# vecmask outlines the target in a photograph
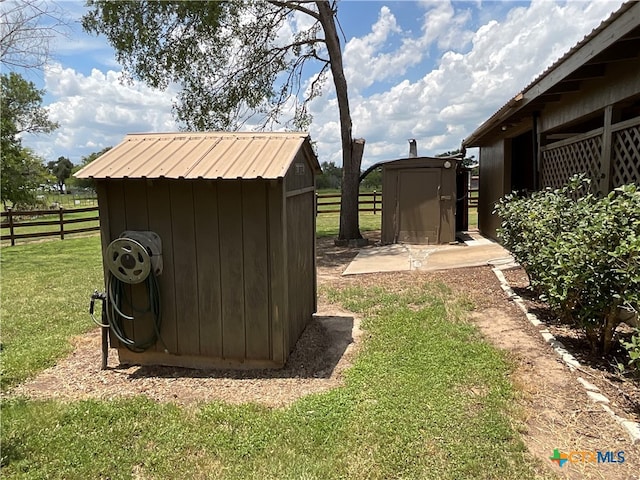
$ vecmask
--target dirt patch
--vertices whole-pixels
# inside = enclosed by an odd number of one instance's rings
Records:
[[[470,288],[467,284],[467,291],[478,307],[471,317],[488,340],[496,346],[508,352],[516,366],[512,379],[520,391],[523,420],[522,436],[529,451],[562,478],[581,479],[586,478],[629,479],[640,478],[640,446],[632,444],[628,433],[607,413],[598,405],[589,399],[584,388],[578,381],[578,376],[597,385],[611,401],[610,407],[620,415],[630,418],[635,414],[633,405],[624,401],[602,382],[596,381],[602,372],[588,370],[571,372],[542,338],[539,332],[501,290],[494,274],[486,267],[474,269],[470,276],[476,281],[477,288]],[[620,464],[598,463],[587,462],[567,463],[561,468],[549,460],[555,449],[568,454],[573,451],[582,452],[624,452],[625,462]],[[446,272],[448,284],[462,292],[465,288],[461,277],[457,283],[451,276],[462,272]]]
[[[626,351],[617,343],[611,356],[606,359],[592,353],[587,339],[583,331],[559,320],[548,305],[536,296],[529,287],[529,280],[525,271],[521,268],[507,270],[503,272],[509,284],[516,294],[522,298],[529,311],[534,314],[544,323],[544,327],[573,354],[582,366],[581,372],[586,379],[597,386],[600,390],[626,413],[626,417],[635,422],[640,422],[640,382],[624,376],[619,371],[616,366],[617,362],[625,363]],[[621,338],[628,338],[633,334],[633,329],[627,325],[621,323],[616,330],[616,335]]]
[[[342,272],[360,250],[333,246],[332,238],[318,239],[318,280],[320,285],[382,284],[391,289],[437,280],[468,296],[476,306],[470,320],[476,323],[488,341],[507,352],[514,365],[512,379],[519,392],[518,409],[521,413],[517,426],[530,453],[540,460],[541,476],[553,472],[562,478],[580,479],[585,478],[629,479],[640,478],[640,445],[632,445],[626,431],[589,398],[577,378],[582,377],[598,386],[610,398],[613,411],[628,418],[639,413],[632,404],[606,387],[608,378],[596,379],[603,372],[594,366],[585,367],[585,371],[571,372],[542,339],[539,332],[503,292],[496,277],[488,267],[469,268],[437,272],[411,272],[341,276]],[[243,371],[197,370],[168,367],[116,367],[100,371],[100,336],[98,331],[76,338],[74,354],[35,378],[17,387],[9,394],[69,400],[88,398],[108,399],[142,394],[158,401],[187,405],[216,400],[232,403],[256,402],[271,407],[284,406],[308,394],[332,389],[342,384],[344,370],[351,365],[361,339],[358,318],[334,305],[321,295],[319,299],[319,316],[313,320],[303,334],[284,369]],[[625,462],[621,464],[571,463],[560,468],[550,461],[555,448],[563,452],[624,451]],[[110,365],[116,365],[118,360],[113,357],[109,359]],[[509,278],[517,289],[516,278]],[[379,237],[372,233],[371,240],[376,241]]]
[[[272,407],[285,406],[306,395],[332,389],[342,384],[342,373],[351,364],[361,336],[358,319],[334,305],[320,306],[320,315],[315,316],[303,333],[284,368],[277,370],[198,370],[175,367],[149,366],[118,366],[117,354],[110,350],[109,365],[117,365],[101,371],[100,332],[95,330],[74,340],[74,350],[71,356],[29,381],[16,387],[10,395],[23,395],[33,398],[56,398],[67,401],[71,401],[89,398],[106,399],[143,395],[160,402],[170,402],[182,405],[214,401],[221,401],[233,404],[253,402]]]

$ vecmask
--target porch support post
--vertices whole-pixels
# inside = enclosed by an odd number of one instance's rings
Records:
[[[533,154],[532,170],[531,174],[533,175],[533,190],[537,192],[540,188],[541,180],[541,153],[540,149],[541,145],[541,136],[539,132],[539,112],[535,111],[532,116],[532,122],[533,128],[532,132]]]
[[[608,105],[604,111],[604,120],[602,138],[602,148],[600,164],[600,176],[598,190],[600,195],[606,195],[610,190],[611,152],[612,154],[612,131],[611,129],[613,113],[613,105]]]

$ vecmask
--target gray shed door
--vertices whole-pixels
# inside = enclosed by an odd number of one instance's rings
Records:
[[[440,224],[441,213],[440,208],[440,193],[441,173],[440,169],[418,169],[414,170],[406,170],[399,172],[398,179],[397,213],[396,218],[398,219],[396,234],[397,241],[418,244],[433,244],[439,242]]]

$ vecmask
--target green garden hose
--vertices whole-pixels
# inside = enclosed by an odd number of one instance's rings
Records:
[[[124,286],[128,285],[109,272],[107,282],[107,295],[109,300],[106,310],[109,327],[121,343],[131,351],[140,353],[152,347],[159,339],[167,354],[168,349],[160,334],[161,322],[161,299],[159,287],[156,275],[152,270],[144,282],[147,291],[148,305],[146,309],[142,310],[135,309],[132,299],[126,299]],[[127,335],[125,331],[125,322],[136,322],[135,314],[145,314],[150,312],[153,317],[153,331],[149,337],[141,340],[135,340]],[[122,312],[125,305],[130,308],[131,316]]]

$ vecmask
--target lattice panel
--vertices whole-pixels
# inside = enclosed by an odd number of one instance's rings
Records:
[[[611,180],[613,188],[630,183],[635,183],[640,184],[640,124],[626,129],[614,132],[612,140],[613,148],[612,169]]]
[[[597,182],[600,176],[601,165],[600,161],[602,145],[602,139],[599,135],[587,139],[553,148],[546,149],[542,151],[542,187],[559,188],[566,184],[571,176],[575,174],[584,173],[593,180],[592,187],[597,190]]]

